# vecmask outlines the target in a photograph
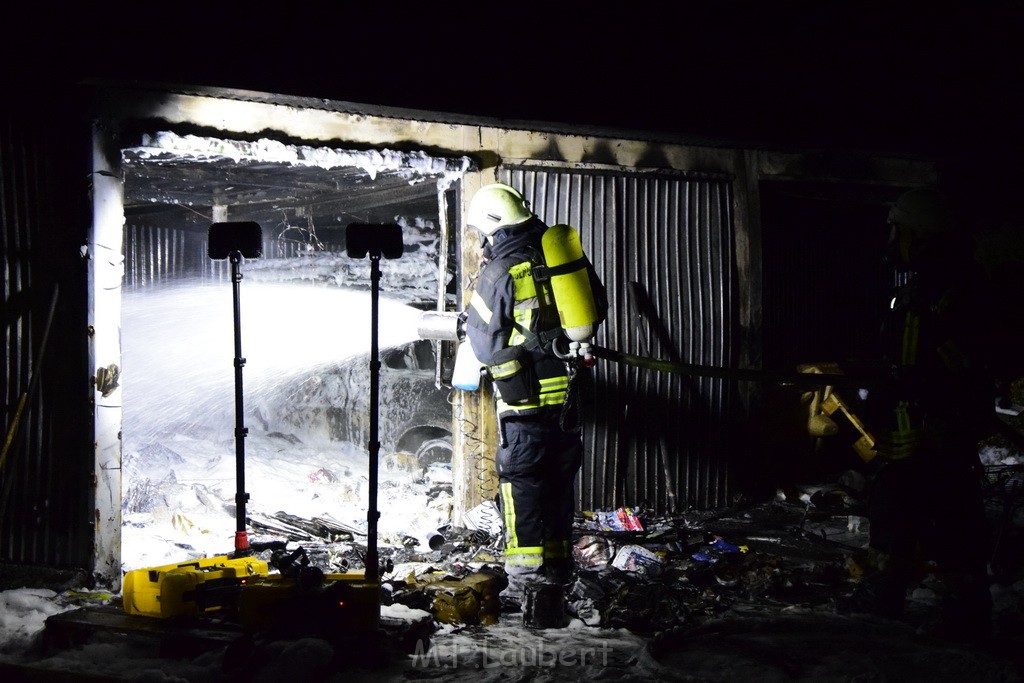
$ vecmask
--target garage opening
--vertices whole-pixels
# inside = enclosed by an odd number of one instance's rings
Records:
[[[890,205],[902,191],[899,187],[831,182],[764,181],[760,187],[763,246],[763,366],[794,369],[804,365],[838,364],[840,368],[876,357],[882,321],[899,274],[883,261],[889,233],[887,218]],[[808,394],[790,387],[765,385],[763,426],[764,460],[759,480],[768,492],[806,481],[827,481],[848,469],[858,469],[862,463],[851,445],[859,436],[847,422],[841,421],[841,433],[829,439],[813,438],[806,429]],[[841,396],[855,412],[859,408],[857,394]]]
[[[214,221],[254,221],[262,227],[263,256],[242,261],[239,287],[243,380],[246,513],[251,536],[316,543],[325,539],[358,541],[366,526],[369,434],[370,262],[347,257],[344,236],[348,223],[396,223],[402,228],[404,252],[401,258],[381,261],[379,324],[380,370],[380,542],[402,545],[425,543],[429,532],[448,522],[451,509],[451,410],[442,343],[417,339],[419,314],[454,296],[457,279],[448,273],[458,251],[450,214],[466,160],[441,159],[419,154],[304,147],[263,140],[250,142],[185,136],[163,131],[122,152],[125,218],[120,381],[123,398],[122,455],[122,566],[124,571],[231,552],[235,525],[236,468],[233,295],[229,263],[207,257],[207,231]],[[334,564],[343,571],[360,553],[343,543],[331,543]]]

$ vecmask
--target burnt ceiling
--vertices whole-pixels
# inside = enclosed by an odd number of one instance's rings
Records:
[[[436,218],[438,214],[438,175],[401,168],[366,169],[354,166],[325,167],[284,162],[228,158],[199,159],[187,155],[138,153],[128,150],[123,155],[124,191],[124,213],[128,224],[183,230],[205,230],[215,221],[255,221],[268,230],[276,226],[297,226],[326,230],[356,222],[385,223],[404,217]]]

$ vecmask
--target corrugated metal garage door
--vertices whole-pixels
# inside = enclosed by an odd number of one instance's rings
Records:
[[[0,565],[32,565],[31,574],[13,574],[21,585],[39,585],[48,578],[39,568],[82,570],[92,565],[93,468],[91,391],[87,356],[86,269],[82,251],[90,216],[87,189],[88,147],[73,115],[64,120],[68,102],[61,101],[52,109],[14,106],[0,115],[0,220],[3,236],[0,247],[3,275],[0,279],[0,324],[4,328],[0,348],[0,392],[3,396],[5,457],[0,465]]]
[[[610,317],[595,339],[599,345],[629,353],[716,367],[734,366],[738,348],[731,182],[722,177],[567,170],[529,167],[505,167],[498,179],[522,190],[536,213],[548,224],[567,223],[579,229],[584,247],[609,291]],[[728,503],[730,493],[730,463],[739,413],[736,386],[728,380],[660,373],[603,361],[581,386],[588,417],[584,435],[586,454],[578,489],[579,509],[588,510],[643,504],[659,512],[714,508]]]

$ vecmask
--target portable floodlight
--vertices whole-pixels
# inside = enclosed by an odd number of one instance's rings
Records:
[[[382,256],[389,259],[399,258],[403,252],[401,227],[396,224],[366,224],[354,223],[348,225],[346,231],[346,246],[348,256],[355,258],[371,257],[371,341],[370,364],[370,421],[369,454],[369,497],[365,581],[375,581],[379,580],[379,559],[377,547],[377,527],[379,516],[377,505],[379,441],[379,372],[380,366],[378,344],[378,300],[380,273],[379,263]]]
[[[259,258],[262,254],[262,231],[260,225],[254,222],[221,222],[210,225],[208,236],[208,256],[214,260],[230,259],[233,296],[234,330],[235,405],[236,411],[235,437],[236,443],[236,520],[235,551],[238,556],[250,553],[246,526],[246,506],[249,496],[245,491],[244,463],[245,459],[244,439],[248,432],[244,422],[242,379],[242,369],[245,364],[241,349],[240,301],[240,284],[242,277],[240,266],[242,258]]]
[[[346,226],[346,247],[348,256],[355,258],[364,258],[368,254],[372,257],[394,259],[401,257],[404,249],[402,238],[401,228],[396,224],[369,224],[353,223]]]
[[[208,257],[214,260],[222,260],[230,258],[232,254],[237,253],[243,258],[252,259],[262,257],[262,233],[261,226],[255,222],[222,222],[212,224],[209,229],[208,240]]]

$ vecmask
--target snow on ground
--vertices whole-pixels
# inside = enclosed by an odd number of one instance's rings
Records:
[[[259,655],[263,663],[248,680],[261,682],[295,680],[327,682],[437,680],[485,683],[504,681],[594,681],[598,680],[718,682],[733,681],[935,681],[1008,682],[1021,680],[1019,636],[987,647],[970,647],[931,640],[914,632],[908,624],[793,605],[774,612],[762,609],[734,609],[696,628],[643,637],[624,629],[588,627],[576,619],[563,629],[530,630],[524,627],[516,615],[503,615],[497,625],[463,627],[444,624],[427,645],[405,655],[396,652],[377,667],[357,666],[331,670],[328,665],[335,653],[328,642],[310,637],[270,643]],[[95,637],[83,646],[41,654],[32,647],[40,638],[45,618],[88,601],[86,595],[29,589],[0,592],[0,674],[19,671],[4,666],[32,666],[32,680],[43,680],[40,669],[103,680],[203,683],[234,680],[225,673],[226,651],[217,649],[196,656],[162,657],[152,644],[119,636]],[[385,617],[414,619],[427,613],[397,605],[381,608]],[[1014,608],[1019,612],[1022,587],[1016,587]]]

